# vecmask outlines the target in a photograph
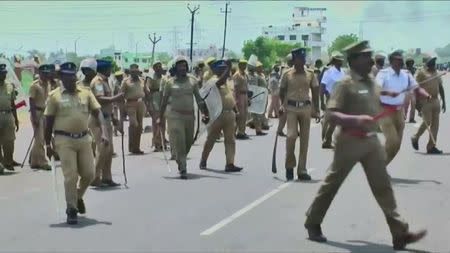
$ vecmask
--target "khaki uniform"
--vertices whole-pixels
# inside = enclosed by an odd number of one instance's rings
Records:
[[[104,180],[112,180],[111,170],[112,158],[113,151],[112,128],[112,113],[113,107],[112,103],[108,103],[101,106],[101,112],[103,115],[105,122],[105,128],[107,132],[105,133],[109,140],[109,145],[105,145],[105,144],[101,142],[101,127],[91,118],[89,126],[93,134],[96,144],[96,154],[95,161],[96,171],[95,175],[96,179],[100,179],[100,176]],[[112,96],[112,91],[108,83],[108,78],[101,73],[97,73],[97,75],[93,79],[90,86],[93,93],[95,97],[104,96]]]
[[[280,88],[285,91],[287,126],[286,153],[286,159],[285,168],[294,168],[296,164],[295,151],[295,143],[299,135],[300,137],[300,147],[299,162],[297,168],[297,173],[298,175],[307,173],[306,166],[310,129],[310,124],[312,109],[311,99],[309,93],[311,89],[318,87],[318,83],[313,71],[313,70],[305,68],[304,72],[297,72],[294,67],[290,69],[283,75]],[[307,103],[299,106],[289,105],[292,103]],[[300,134],[298,129],[300,126]]]
[[[203,82],[205,83],[211,78],[215,75],[214,74],[211,69],[208,68],[203,75]]]
[[[83,79],[76,82],[77,87],[83,88],[88,90],[91,91],[90,84],[91,83],[85,80],[87,79]],[[92,128],[94,124],[94,120],[89,119],[89,133],[92,137],[94,136],[91,128]],[[91,145],[93,152],[95,158],[96,152],[96,147],[95,138],[92,138],[92,143]]]
[[[279,120],[278,124],[277,133],[282,133],[287,121],[287,113],[285,112],[279,116]],[[283,77],[283,75],[291,68],[289,68],[282,71],[280,80],[280,84],[281,86],[281,81]],[[286,104],[282,104],[282,106],[286,107]],[[281,101],[280,102],[281,104]]]
[[[268,110],[268,114],[269,116],[274,115],[277,119],[279,116],[280,102],[279,93],[279,89],[280,75],[276,72],[272,72],[270,75],[269,82],[270,98],[270,102]]]
[[[68,207],[77,208],[77,200],[82,198],[86,190],[94,178],[94,159],[91,147],[92,140],[90,135],[88,134],[80,138],[73,138],[63,135],[55,134],[55,148],[59,155],[61,160],[61,167],[63,171],[66,201]],[[62,131],[74,134],[86,132],[88,129],[88,119],[91,111],[99,109],[100,105],[95,98],[91,91],[77,87],[75,94],[70,94],[62,88],[57,88],[49,94],[45,115],[55,117],[54,126],[54,131]],[[77,189],[78,176],[81,177]]]
[[[255,72],[249,72],[248,75],[248,85],[253,85],[267,88],[267,84],[264,78],[260,75]],[[251,115],[252,121],[255,127],[256,132],[261,132],[262,130],[262,126],[264,122],[264,118],[265,118],[264,114],[259,114],[251,113]]]
[[[44,115],[43,115],[46,105],[45,105],[49,90],[51,88],[49,84],[42,84],[42,80],[37,79],[30,85],[29,92],[29,97],[33,99],[35,106],[35,116],[37,119],[37,126],[33,125],[34,135],[34,140],[32,148],[30,152],[30,165],[37,168],[41,167],[47,164],[47,158],[46,160],[44,145],[45,147],[44,134]]]
[[[239,116],[237,118],[237,134],[245,135],[246,123],[247,118],[248,114],[248,108],[247,83],[248,77],[245,72],[237,71],[233,76],[234,86],[234,90],[237,107],[239,112]]]
[[[1,162],[6,167],[13,166],[14,161],[13,160],[14,145],[15,135],[15,120],[14,116],[12,112],[12,106],[11,101],[15,99],[15,93],[14,86],[10,83],[6,82],[0,83],[0,145],[3,152],[3,158]]]
[[[226,165],[234,164],[235,148],[235,138],[236,120],[236,116],[234,111],[235,103],[233,96],[233,94],[230,89],[230,85],[227,80],[227,83],[219,87],[218,88],[220,93],[222,106],[222,112],[218,118],[209,126],[207,139],[204,145],[202,156],[202,161],[207,161],[209,155],[217,139],[223,130],[224,136],[224,140],[226,160]],[[214,76],[209,80],[216,82],[220,79],[216,76]]]
[[[153,135],[152,144],[157,148],[162,148],[161,131],[163,135],[163,139],[165,139],[165,129],[166,121],[165,117],[161,114],[161,123],[159,126],[156,122],[157,118],[160,113],[161,100],[164,87],[164,83],[166,82],[166,78],[162,75],[159,79],[155,74],[152,78],[147,78],[147,84],[150,91],[148,102],[151,103],[154,111],[151,113],[152,117],[152,129]],[[166,145],[166,143],[163,144]]]
[[[175,156],[179,170],[186,170],[187,166],[186,161],[187,156],[193,143],[194,135],[194,103],[193,99],[195,98],[198,104],[202,101],[199,93],[197,84],[198,80],[194,77],[188,75],[186,78],[180,79],[176,77],[170,78],[168,82],[164,87],[164,91],[163,96],[168,98],[170,101],[170,109],[169,107],[166,115],[168,123],[168,127],[172,147],[172,142],[175,147]]]
[[[442,85],[442,79],[438,77],[419,85],[424,89],[431,95],[432,99],[428,101],[427,99],[422,97],[417,97],[416,103],[420,104],[423,120],[424,120],[414,136],[413,135],[413,140],[418,140],[422,134],[426,131],[427,125],[429,126],[435,141],[437,141],[437,137],[439,126],[439,116],[441,108],[440,101],[438,97],[439,91],[439,86]],[[415,79],[418,83],[437,75],[437,72],[431,72],[426,68],[422,68],[417,71]],[[436,146],[431,137],[427,144],[427,150],[428,150]]]
[[[124,95],[126,102],[127,113],[129,117],[129,152],[135,153],[140,151],[140,141],[143,128],[143,117],[145,116],[146,108],[145,103],[142,99],[146,96],[144,92],[145,86],[143,80],[139,79],[135,82],[130,78],[125,79],[122,83],[120,91],[124,93]]]

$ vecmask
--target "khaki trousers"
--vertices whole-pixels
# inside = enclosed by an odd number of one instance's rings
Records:
[[[370,187],[375,198],[382,210],[384,214],[393,237],[397,237],[405,235],[408,231],[408,224],[404,222],[397,211],[397,207],[391,184],[385,166],[385,153],[377,137],[360,138],[350,136],[344,133],[342,133],[337,136],[334,158],[329,171],[322,184],[314,200],[306,214],[307,216],[305,226],[321,224],[328,209],[337,192],[345,179],[351,170],[357,162],[361,162]]]
[[[306,166],[309,138],[310,130],[311,110],[310,106],[300,107],[294,110],[286,110],[287,124],[286,154],[285,168],[294,168],[296,164],[295,151],[295,144],[298,136],[300,136],[300,145],[299,160],[297,168],[297,174],[307,173]]]
[[[435,141],[437,141],[437,136],[439,128],[440,103],[438,99],[432,99],[432,100],[428,102],[429,101],[424,102],[421,110],[422,114],[423,121],[416,134],[412,137],[414,141],[415,140],[419,140],[420,136],[425,132],[427,128],[427,123],[430,128],[430,129]],[[433,141],[431,137],[430,136],[427,146],[427,150],[431,149],[431,148],[435,147],[435,143],[433,143]]]
[[[162,139],[165,141],[166,124],[166,120],[164,116],[161,115],[161,123],[159,126],[156,122],[158,118],[159,112],[154,112],[151,114],[152,120],[152,132],[153,136],[152,141],[152,145],[156,147],[157,148],[162,148],[162,146],[163,144],[166,145],[166,143],[164,143],[162,143]],[[161,139],[161,134],[162,133],[162,138]]]
[[[278,124],[277,133],[279,133],[283,132],[284,127],[285,128],[287,120],[287,113],[286,111],[279,116],[279,120]]]
[[[91,147],[92,138],[88,135],[84,136],[83,138],[77,139],[59,135],[55,135],[55,148],[60,157],[62,170],[64,178],[65,194],[67,207],[77,208],[77,200],[82,198],[87,189],[94,178],[95,173],[94,170],[94,159]],[[77,186],[79,175],[80,177],[78,188]]]
[[[33,126],[34,134],[34,140],[30,153],[30,163],[31,167],[40,167],[47,164],[48,163],[46,158],[44,146],[44,116],[42,111],[36,111],[36,116],[38,120],[38,124],[37,127]]]
[[[234,164],[235,150],[235,135],[234,135],[236,124],[235,118],[236,116],[233,111],[224,111],[210,126],[206,142],[205,142],[202,154],[202,161],[207,161],[209,155],[217,139],[220,135],[223,129],[224,136],[224,140],[226,160],[226,165]]]
[[[280,99],[278,95],[272,94],[270,96],[270,102],[268,110],[268,114],[269,116],[273,114],[278,118],[279,116],[280,103]]]
[[[416,98],[415,94],[408,94],[407,98],[409,101],[405,107],[405,115],[407,115],[409,108],[409,120],[413,120],[415,119],[416,103]]]
[[[95,169],[95,179],[111,180],[112,178],[111,170],[113,149],[112,127],[111,118],[107,118],[105,121],[105,127],[107,132],[106,135],[109,141],[109,145],[105,145],[101,140],[101,128],[97,126],[92,128],[91,129],[95,139],[96,145]],[[91,145],[89,150],[92,150]]]
[[[145,104],[142,100],[137,102],[131,102],[126,104],[127,108],[127,112],[129,119],[129,151],[133,153],[140,151],[140,144],[141,136],[143,128],[143,118],[145,115],[146,109]]]
[[[3,152],[3,156],[0,162],[6,167],[12,166],[14,162],[13,159],[14,146],[15,134],[15,121],[13,116],[10,112],[9,114],[0,114],[0,145]]]
[[[263,114],[259,114],[251,113],[251,116],[254,127],[256,132],[261,132],[262,130],[262,125],[264,122],[264,116]]]
[[[332,141],[333,134],[336,127],[336,125],[332,122],[328,121],[325,117],[322,122],[322,144],[325,145],[331,145]],[[328,103],[330,96],[329,94],[326,94],[326,102]]]
[[[386,160],[386,166],[392,161],[400,149],[404,130],[405,124],[404,111],[402,107],[398,110],[394,111],[379,119],[379,123],[386,140],[385,144]]]
[[[236,120],[237,128],[237,133],[240,134],[245,134],[246,126],[246,122],[248,115],[248,99],[246,94],[238,94],[237,99],[237,106],[239,111],[239,115]]]
[[[175,156],[179,169],[183,170],[187,169],[187,164],[186,162],[187,156],[193,143],[194,135],[194,117],[187,117],[185,116],[176,118],[172,116],[167,118],[170,137],[173,141],[175,148]]]

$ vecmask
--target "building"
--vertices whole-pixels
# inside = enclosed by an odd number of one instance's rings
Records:
[[[217,48],[216,45],[212,44],[207,48],[201,48],[195,49],[194,47],[192,54],[193,61],[194,63],[200,60],[203,60],[209,57],[212,57],[221,58],[222,54],[222,48]],[[185,59],[189,59],[190,55],[190,48],[185,48],[187,49],[178,49],[175,53],[176,56],[182,56],[187,58]],[[225,49],[225,54],[228,50],[229,49]]]
[[[151,64],[152,57],[151,53],[144,53],[136,52],[138,53],[132,52],[123,52],[120,54],[115,54],[114,57],[116,61],[117,64],[123,68],[128,68],[132,64],[138,64],[140,68],[148,68]]]
[[[303,44],[307,47],[311,48],[311,52],[308,56],[308,61],[313,61],[321,57],[321,51],[325,44],[322,40],[322,36],[325,32],[323,25],[326,21],[326,18],[323,14],[326,8],[295,7],[292,16],[291,24],[286,26],[274,26],[270,25],[262,29],[263,36],[269,38],[275,38],[281,41],[292,43],[297,43],[299,42]]]

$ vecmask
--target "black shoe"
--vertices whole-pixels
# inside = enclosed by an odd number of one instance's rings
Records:
[[[298,174],[298,180],[303,181],[309,181],[311,180],[311,176],[306,173],[300,173],[302,174]]]
[[[5,169],[11,171],[15,171],[15,169],[13,165],[7,165],[9,166],[4,166]]]
[[[0,175],[3,175],[4,173],[4,167],[0,165]]]
[[[259,136],[263,136],[267,135],[267,133],[260,131],[261,132],[256,132],[256,135]]]
[[[401,250],[405,249],[406,245],[409,244],[414,243],[420,240],[424,237],[426,236],[427,232],[426,230],[421,230],[417,232],[409,232],[405,235],[401,237],[393,239],[393,249],[396,250]]]
[[[265,130],[269,130],[271,128],[268,126],[262,126],[262,129]]]
[[[204,170],[207,169],[207,162],[205,161],[201,161],[199,166],[200,170]]]
[[[109,180],[102,180],[102,183],[106,185],[108,187],[115,187],[120,186],[120,184],[115,182],[111,179]]]
[[[331,144],[326,143],[322,144],[322,149],[334,149],[334,146]]]
[[[427,150],[427,154],[441,154],[444,152],[440,150],[435,147],[433,147]]]
[[[246,135],[244,134],[243,134],[237,134],[236,137],[236,139],[241,140],[246,140],[250,138]]]
[[[144,154],[144,152],[140,150],[138,150],[130,153],[138,155],[140,155]]]
[[[327,240],[327,239],[323,234],[320,225],[310,225],[306,226],[305,224],[305,228],[307,229],[308,233],[308,239],[317,242],[326,242]]]
[[[86,210],[84,202],[82,199],[78,199],[77,204],[78,213],[83,214],[87,213],[86,212]]]
[[[233,164],[229,164],[225,166],[225,172],[239,172],[243,169],[242,167],[238,167]]]
[[[419,145],[418,140],[411,138],[412,145],[415,150],[418,150],[419,149]]]
[[[91,183],[90,186],[97,187],[106,187],[107,185],[102,182],[99,178],[94,179]]]
[[[180,173],[180,178],[184,180],[188,179],[187,178],[187,171],[185,170],[181,170]]]
[[[288,181],[292,181],[294,179],[294,175],[293,168],[286,168],[286,180]]]
[[[67,224],[72,225],[78,224],[77,213],[77,209],[73,208],[68,208],[66,209],[67,219]]]
[[[163,151],[162,147],[154,147],[156,148],[152,151],[155,152],[162,152]]]
[[[276,133],[279,135],[277,136],[286,137],[286,134],[285,133],[281,131],[281,132]]]
[[[409,123],[415,123],[417,122],[413,119],[409,119]]]

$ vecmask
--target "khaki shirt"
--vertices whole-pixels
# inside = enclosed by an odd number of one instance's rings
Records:
[[[76,82],[76,85],[82,88],[86,88],[90,89],[90,82],[87,82],[86,79],[82,79],[84,80],[80,80]]]
[[[442,83],[442,79],[439,77],[440,78],[435,78],[422,84],[420,84],[420,88],[421,87],[427,91],[432,97],[433,98],[438,98],[439,91],[439,87]],[[437,71],[433,72],[430,72],[427,67],[426,67],[419,69],[416,73],[415,80],[416,78],[417,83],[418,83],[431,78],[438,75]],[[427,99],[422,97],[421,97],[421,99]]]
[[[43,109],[45,108],[45,104],[48,96],[49,90],[51,87],[48,83],[43,85],[42,86],[42,82],[40,79],[36,79],[38,80],[33,81],[29,89],[29,97],[33,99],[35,106],[36,106]]]
[[[214,73],[209,69],[204,73],[203,78],[203,82],[205,82],[205,83],[211,78],[214,76]]]
[[[90,112],[101,108],[100,104],[97,101],[93,94],[90,90],[77,87],[74,94],[70,94],[61,86],[50,93],[47,102],[47,106],[44,114],[47,116],[55,116],[54,129],[74,133],[79,133],[88,130],[88,121]]]
[[[93,93],[95,97],[104,96],[108,97],[112,96],[112,91],[108,83],[108,77],[107,77],[100,73],[96,73],[98,74],[93,78],[90,85],[92,92]],[[113,110],[113,103],[109,103],[107,104],[103,104],[102,106],[102,110],[103,114],[111,115]]]
[[[284,73],[283,74],[281,79],[280,88],[285,91],[285,101],[290,100],[300,102],[309,101],[311,100],[310,95],[310,89],[314,88],[319,86],[316,77],[315,79],[314,71],[305,67],[304,72],[297,72],[296,68],[291,68]],[[294,107],[287,105],[286,109],[293,109]]]
[[[180,79],[176,77],[170,78],[164,88],[163,96],[169,98],[170,102],[170,110],[167,115],[170,117],[176,118],[186,116],[194,116],[194,102],[193,100],[195,95],[197,102],[202,100],[199,93],[198,86],[198,79],[192,76],[188,76],[185,78]]]
[[[329,109],[334,109],[345,114],[356,115],[366,115],[375,116],[380,110],[380,88],[376,83],[374,79],[370,76],[365,79],[356,73],[351,71],[349,75],[346,75],[338,81],[337,81],[329,99],[327,107]],[[377,130],[377,124],[376,121],[363,130],[370,132]]]
[[[14,100],[15,100],[15,96],[14,87],[11,83],[5,82],[1,83],[0,81],[0,110],[3,111],[11,110],[12,108],[11,101]]]
[[[247,91],[247,83],[248,77],[246,73],[245,72],[237,71],[233,76],[234,85],[234,89],[236,93],[243,95],[246,95]]]
[[[222,107],[223,110],[228,111],[233,110],[235,106],[235,102],[232,91],[231,90],[231,83],[228,79],[225,84],[221,85],[218,89],[221,97]],[[215,75],[209,80],[215,83],[220,79]]]
[[[145,88],[143,80],[139,78],[136,82],[132,80],[131,76],[130,78],[124,79],[121,86],[120,91],[124,93],[125,100],[126,99],[135,99],[144,98],[145,96],[144,88]]]

